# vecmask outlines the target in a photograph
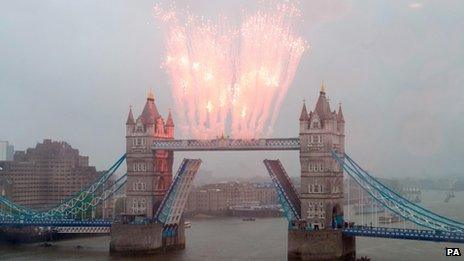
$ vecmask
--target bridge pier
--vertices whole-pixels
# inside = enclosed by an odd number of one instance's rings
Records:
[[[288,260],[355,260],[356,256],[356,250],[355,237],[343,235],[341,230],[317,230],[309,231],[297,229],[292,229],[288,231]]]
[[[176,228],[174,234],[173,230],[169,231],[162,225],[157,223],[153,223],[149,224],[113,224],[111,230],[110,253],[113,254],[132,255],[166,253],[166,252],[183,249],[185,248],[185,232],[183,223]]]

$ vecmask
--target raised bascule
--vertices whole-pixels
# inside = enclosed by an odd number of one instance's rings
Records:
[[[292,138],[231,139],[226,137],[204,140],[174,140],[174,121],[170,112],[164,121],[156,106],[154,96],[150,93],[140,116],[135,119],[131,108],[126,123],[126,152],[105,172],[95,182],[51,209],[39,212],[14,203],[0,195],[0,229],[13,229],[47,227],[49,232],[71,234],[111,234],[110,252],[141,253],[151,253],[184,248],[186,243],[182,215],[191,186],[201,163],[201,159],[184,159],[173,178],[173,159],[175,151],[211,151],[290,150],[299,151],[301,184],[299,192],[294,186],[280,161],[276,159],[265,159],[264,164],[276,188],[280,204],[288,221],[288,257],[305,260],[351,260],[355,258],[355,236],[373,237],[441,242],[453,242],[464,243],[464,224],[432,212],[404,198],[377,180],[345,153],[345,122],[341,106],[332,112],[324,89],[322,85],[314,110],[309,112],[304,103],[299,120],[299,136]],[[372,219],[368,226],[366,220],[354,220],[344,209],[344,178],[351,178],[371,200],[403,221],[400,227],[383,227]],[[109,198],[125,185],[126,213],[115,220],[87,220],[79,219],[78,213],[94,207]],[[116,172],[125,161],[127,166],[127,173],[119,176]],[[353,182],[345,182],[348,186]]]

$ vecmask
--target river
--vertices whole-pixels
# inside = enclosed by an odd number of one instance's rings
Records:
[[[282,218],[259,218],[254,222],[245,222],[238,218],[213,218],[209,219],[195,219],[191,220],[192,227],[186,230],[187,244],[186,249],[175,253],[164,255],[124,258],[124,260],[152,260],[185,261],[226,260],[230,261],[241,260],[286,260],[287,228],[286,220]],[[49,247],[44,247],[37,244],[31,244],[15,246],[0,246],[0,260],[7,260],[122,260],[123,258],[109,255],[109,236],[73,239],[55,242]],[[367,238],[357,238],[357,256],[367,256],[374,260],[450,260],[443,255],[445,247],[462,247],[463,245],[455,244]],[[456,197],[448,203],[443,203],[445,192],[441,191],[423,191],[422,196],[424,206],[443,215],[464,221],[464,192],[456,192]]]

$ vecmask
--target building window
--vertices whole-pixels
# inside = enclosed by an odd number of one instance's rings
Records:
[[[147,187],[146,183],[138,181],[135,181],[133,184],[133,190],[136,191],[144,191],[148,188]]]
[[[146,212],[146,200],[144,198],[141,198],[137,199],[133,199],[133,203],[131,208],[133,213],[136,214],[142,214]]]
[[[317,184],[309,184],[308,187],[309,193],[324,193],[324,189],[322,185],[315,183]]]
[[[313,144],[322,144],[322,135],[310,135],[310,143]]]
[[[321,128],[320,127],[319,121],[316,119],[314,120],[313,120],[312,124],[312,128],[317,129]]]
[[[317,201],[315,202],[309,202],[307,214],[308,219],[309,218],[319,218],[324,219],[325,217],[324,204],[321,202],[317,202]]]
[[[146,144],[146,139],[142,138],[135,138],[133,142],[133,144],[135,147],[139,147],[147,145]]]
[[[136,131],[139,132],[144,132],[144,128],[142,124],[139,122],[136,127]]]
[[[133,165],[133,171],[142,172],[143,172],[147,171],[147,167],[146,163],[142,162],[135,162]]]
[[[323,172],[324,170],[324,166],[323,162],[310,162],[309,165],[309,171],[312,172]]]

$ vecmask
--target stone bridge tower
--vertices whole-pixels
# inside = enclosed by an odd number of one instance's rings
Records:
[[[331,111],[329,102],[322,84],[320,93],[314,111],[307,112],[305,104],[303,106],[300,118],[300,139],[301,147],[300,152],[301,174],[301,207],[302,211],[301,216],[307,223],[308,227],[316,230],[334,228],[343,224],[343,172],[335,160],[331,157],[331,151],[338,151],[344,154],[344,130],[345,124],[341,106],[338,108],[338,112]]]
[[[145,106],[140,116],[135,121],[131,107],[126,124],[126,141],[127,169],[126,198],[126,214],[133,215],[144,215],[147,217],[153,217],[163,197],[170,185],[172,177],[173,152],[159,150],[155,152],[150,148],[154,140],[163,139],[173,139],[174,135],[174,125],[171,113],[170,111],[166,121],[166,123],[159,113],[156,106],[153,93],[149,92]]]
[[[314,111],[308,112],[304,103],[300,118],[300,148],[301,182],[300,196],[301,200],[301,220],[297,229],[290,229],[288,236],[288,254],[291,259],[314,260],[355,260],[355,237],[343,235],[342,230],[343,224],[343,171],[332,157],[332,150],[344,154],[345,126],[341,105],[337,112],[330,109],[329,101],[322,85]]]

